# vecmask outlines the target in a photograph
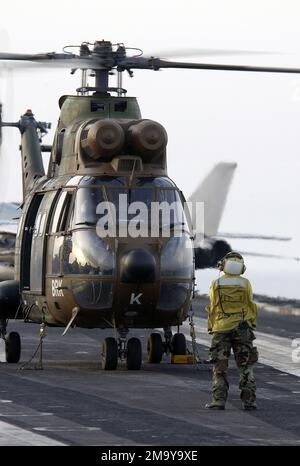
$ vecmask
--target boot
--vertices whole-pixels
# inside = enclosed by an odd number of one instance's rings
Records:
[[[225,408],[225,403],[221,401],[212,401],[212,402],[205,405],[205,409],[216,410],[224,410]]]
[[[243,409],[246,411],[252,411],[257,409],[257,407],[255,403],[244,403],[243,405]]]

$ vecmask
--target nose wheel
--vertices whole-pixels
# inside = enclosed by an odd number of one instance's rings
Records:
[[[141,341],[137,338],[130,338],[127,343],[126,365],[128,370],[139,370],[141,369],[142,361],[142,348]]]
[[[141,342],[138,338],[132,337],[127,342],[126,336],[128,332],[125,332],[123,328],[120,332],[120,336],[118,340],[112,337],[107,337],[104,341],[102,347],[102,351],[101,355],[102,361],[102,370],[115,370],[117,367],[119,358],[122,362],[126,362],[126,366],[128,370],[140,370],[142,363],[142,347]]]
[[[172,339],[171,343],[172,355],[186,355],[187,353],[187,347],[185,335],[181,333],[175,333],[172,338]]]
[[[161,335],[160,333],[151,333],[149,337],[148,338],[147,346],[148,358],[148,362],[151,363],[157,364],[161,362],[164,351],[164,347]]]

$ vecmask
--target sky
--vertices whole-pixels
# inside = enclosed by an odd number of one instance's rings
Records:
[[[300,208],[299,184],[300,164],[300,75],[282,75],[193,70],[166,70],[157,72],[136,70],[134,79],[124,76],[124,86],[130,94],[138,97],[143,116],[161,122],[166,128],[169,136],[168,151],[168,173],[188,197],[215,163],[222,161],[238,162],[238,166],[221,223],[221,230],[234,232],[291,235],[295,238],[287,253],[300,256],[299,212]],[[61,51],[63,46],[104,39],[143,49],[145,53],[159,56],[160,51],[166,56],[166,50],[190,48],[213,48],[279,52],[278,54],[201,57],[191,57],[190,61],[243,64],[300,66],[300,3],[296,0],[188,0],[184,2],[176,0],[115,0],[111,2],[99,0],[68,0],[47,2],[10,0],[1,4],[0,33],[0,51],[35,52]],[[5,119],[15,120],[28,108],[32,108],[37,119],[52,121],[53,129],[45,141],[50,144],[59,114],[58,99],[62,94],[74,92],[80,81],[79,75],[70,76],[67,70],[18,72],[6,79],[0,74],[0,96],[4,104]],[[19,200],[21,196],[20,163],[17,148],[19,143],[17,131],[13,129],[4,129],[5,144],[1,153],[0,170],[6,176],[0,187],[1,200]],[[284,246],[273,244],[266,247],[276,251]]]

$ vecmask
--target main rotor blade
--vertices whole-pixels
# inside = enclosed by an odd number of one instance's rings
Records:
[[[166,61],[154,58],[148,62],[151,63],[154,70],[158,70],[162,68],[168,68],[191,69],[218,70],[223,71],[233,71],[256,72],[261,72],[284,73],[300,73],[300,68],[280,67],[264,67],[258,66],[238,65],[216,64],[193,63],[183,62],[176,62]]]
[[[0,66],[6,66],[10,68],[18,68],[23,67],[27,68],[36,67],[70,68],[91,69],[99,69],[108,68],[109,66],[103,64],[100,57],[81,57],[71,54],[62,53],[60,54],[56,53],[38,54],[26,54],[4,53],[0,53]]]
[[[174,57],[181,57],[204,56],[209,56],[246,55],[272,55],[281,54],[281,52],[267,51],[241,50],[225,49],[195,48],[183,48],[181,49],[161,50],[151,54],[147,53],[142,55],[145,58],[158,57],[166,59]]]
[[[65,53],[52,53],[42,54],[28,54],[0,53],[0,66],[13,68],[13,63],[17,63],[16,68],[22,67],[55,68],[89,69],[94,70],[100,69],[109,71],[114,68],[118,67],[122,70],[139,69],[148,69],[157,70],[165,68],[192,69],[231,71],[258,72],[287,73],[300,73],[300,68],[282,67],[272,67],[241,65],[218,64],[206,63],[197,63],[169,61],[154,57],[148,58],[142,57],[122,57],[112,56],[102,57],[98,55],[82,56]]]

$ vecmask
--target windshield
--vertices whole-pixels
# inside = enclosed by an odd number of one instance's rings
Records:
[[[72,234],[72,236],[67,236],[64,241],[63,248],[63,274],[70,274],[99,275],[103,276],[112,275],[114,270],[114,256],[108,244],[96,235],[96,231],[77,231]]]
[[[98,204],[104,202],[103,187],[97,188],[84,188],[78,189],[76,194],[75,211],[75,225],[82,225],[95,226],[99,218],[96,212]]]
[[[147,183],[145,187],[135,187],[131,188],[110,186],[79,188],[76,195],[75,205],[74,226],[96,226],[99,221],[105,217],[106,221],[111,221],[116,225],[123,224],[127,224],[143,226],[144,232],[147,231],[147,237],[150,229],[154,234],[151,236],[159,236],[161,231],[166,228],[172,228],[176,227],[188,229],[183,207],[179,193],[176,188],[162,188],[158,186],[151,186]]]

